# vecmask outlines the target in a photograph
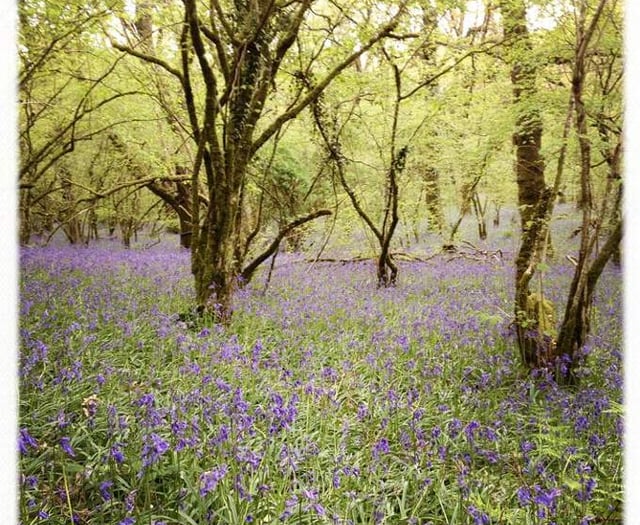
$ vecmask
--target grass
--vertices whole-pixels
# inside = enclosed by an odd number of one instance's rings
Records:
[[[586,349],[579,389],[561,390],[543,373],[528,375],[521,371],[510,328],[513,264],[511,257],[478,261],[437,257],[425,264],[401,263],[400,286],[389,290],[375,289],[373,263],[309,265],[292,256],[281,256],[266,294],[262,274],[237,296],[232,326],[190,329],[178,321],[178,313],[190,309],[191,287],[188,254],[176,250],[51,247],[24,249],[21,254],[20,342],[20,507],[22,524],[239,524],[243,523],[534,524],[620,523],[622,519],[622,458],[621,272],[609,267],[602,277],[594,311],[593,334]],[[558,257],[547,276],[547,295],[559,303],[569,284],[571,266]]]

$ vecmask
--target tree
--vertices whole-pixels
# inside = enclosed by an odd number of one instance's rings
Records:
[[[524,0],[506,0],[501,2],[505,38],[508,42],[509,58],[513,91],[513,101],[516,112],[515,130],[512,136],[516,156],[515,167],[518,190],[518,204],[520,212],[522,237],[516,261],[515,292],[515,309],[517,337],[523,363],[528,366],[534,366],[538,361],[538,339],[530,337],[531,321],[526,313],[530,311],[529,284],[535,270],[530,263],[536,255],[537,242],[543,230],[544,213],[552,196],[550,191],[545,192],[544,162],[541,155],[542,135],[542,119],[533,99],[537,91],[536,84],[537,65],[532,56],[532,45],[529,38],[526,16],[527,12]]]
[[[270,112],[265,111],[275,90],[282,64],[292,55],[292,47],[303,25],[327,20],[311,11],[311,0],[297,0],[285,3],[241,1],[226,5],[216,0],[209,1],[207,20],[200,14],[196,0],[184,0],[182,27],[179,39],[180,65],[175,67],[162,58],[116,42],[115,47],[166,70],[179,82],[189,118],[191,136],[197,148],[192,173],[192,229],[191,242],[192,264],[198,309],[212,314],[221,322],[228,322],[232,312],[232,297],[239,276],[243,274],[243,247],[250,232],[247,227],[245,203],[248,169],[257,152],[287,123],[308,107],[341,72],[391,32],[406,8],[402,3],[384,24],[363,40],[356,49],[350,49],[330,67],[312,91],[304,94],[298,91],[284,107],[271,107]],[[207,205],[200,198],[200,171],[204,169]],[[339,23],[348,24],[348,14],[341,7],[335,14]],[[196,100],[195,83],[202,90],[203,101]],[[329,20],[329,34],[333,33],[335,20]],[[303,67],[311,69],[316,57]],[[268,113],[277,114],[267,123]],[[192,58],[196,60],[197,68],[192,67]],[[317,55],[323,54],[323,42]]]
[[[343,152],[340,136],[359,101],[358,95],[352,110],[346,118],[344,123],[340,124],[335,119],[328,116],[325,109],[318,99],[312,107],[315,121],[329,156],[329,159],[335,167],[340,184],[348,196],[356,212],[374,235],[379,245],[377,269],[377,283],[379,287],[388,287],[396,284],[398,269],[390,254],[390,247],[399,219],[398,211],[399,193],[398,179],[405,167],[408,151],[408,145],[398,146],[397,139],[402,88],[400,68],[392,62],[388,54],[383,52],[393,72],[394,94],[390,139],[388,146],[388,159],[384,168],[385,172],[381,220],[378,226],[370,214],[365,210],[352,185],[347,179],[348,161]],[[308,87],[312,90],[312,85],[307,81]]]
[[[94,126],[91,121],[98,120],[109,106],[136,93],[132,91],[114,89],[105,81],[114,74],[118,62],[100,50],[95,39],[100,25],[109,16],[109,11],[98,2],[68,5],[60,2],[20,2],[18,9],[20,22],[19,43],[19,146],[20,156],[19,179],[20,243],[29,243],[33,230],[51,226],[55,220],[78,220],[72,209],[73,192],[66,180],[69,174],[59,162],[76,150],[79,144],[88,141],[121,122],[118,118]],[[61,217],[51,217],[49,204],[54,194],[60,194],[67,204]],[[77,240],[78,224],[66,229],[73,240]]]
[[[599,217],[594,217],[592,162],[592,142],[589,136],[587,104],[585,98],[588,54],[592,40],[599,28],[600,21],[604,14],[608,14],[608,25],[616,25],[618,15],[616,1],[610,2],[610,9],[606,12],[607,0],[599,0],[589,21],[589,6],[587,2],[580,4],[577,18],[575,52],[572,71],[572,92],[575,108],[575,124],[580,153],[580,168],[582,223],[580,235],[580,248],[560,330],[558,336],[556,353],[560,357],[556,369],[556,379],[560,382],[572,384],[577,381],[576,369],[579,352],[585,343],[590,331],[590,314],[594,291],[598,280],[607,263],[615,252],[622,238],[622,219],[619,211],[622,193],[619,162],[622,149],[621,134],[618,132],[617,143],[611,147],[608,134],[605,128],[607,115],[600,113],[596,115],[595,123],[601,136],[605,136],[604,158],[609,168],[608,182],[603,198]],[[608,218],[610,223],[604,244],[598,252],[596,248],[603,224]],[[620,57],[614,55],[608,70],[613,74],[615,63],[620,61]],[[611,86],[608,81],[601,85],[607,94]],[[610,218],[606,208],[611,205],[613,209]],[[614,122],[613,132],[622,129]],[[619,75],[610,75],[612,81]]]
[[[558,166],[553,187],[546,187],[543,178],[529,187],[522,188],[521,194],[538,195],[523,216],[521,246],[516,263],[516,289],[515,306],[517,335],[523,363],[530,367],[555,367],[555,378],[560,383],[576,383],[579,352],[585,343],[590,331],[590,311],[596,284],[607,263],[615,252],[622,238],[620,162],[622,151],[619,99],[614,93],[621,80],[620,42],[614,43],[607,49],[607,35],[618,32],[620,13],[615,1],[606,9],[607,0],[599,0],[594,8],[589,2],[582,2],[575,9],[575,42],[571,64],[571,94],[568,114],[564,127],[562,144],[558,156]],[[554,308],[544,297],[540,286],[537,293],[529,291],[529,284],[545,256],[554,201],[562,184],[563,167],[573,111],[575,118],[575,128],[579,151],[580,200],[582,215],[579,250],[560,328],[556,332]],[[599,206],[594,195],[594,168],[591,148],[596,137],[600,137],[602,163],[609,167]],[[536,124],[532,141],[527,144],[537,146],[525,152],[528,159],[541,161],[539,150],[541,128]],[[591,110],[588,109],[586,77],[590,70],[595,71],[598,82],[592,92]],[[535,85],[525,76],[518,88],[534,90]],[[599,49],[591,45],[597,32],[600,43]],[[523,20],[524,12],[519,10],[519,19]],[[535,115],[527,122],[536,123]],[[613,106],[602,106],[605,100]],[[598,247],[604,232],[604,243]],[[509,26],[505,19],[505,32]],[[517,169],[525,171],[518,163]],[[593,215],[597,207],[599,215]]]
[[[410,159],[410,153],[430,117],[424,108],[425,101],[435,97],[436,86],[448,73],[457,71],[463,64],[499,45],[499,41],[484,40],[476,44],[469,42],[449,46],[441,41],[436,45],[443,48],[439,58],[424,59],[425,53],[432,54],[439,34],[437,17],[425,16],[419,32],[395,31],[381,48],[380,57],[370,68],[379,92],[372,92],[370,86],[349,95],[354,104],[341,122],[336,108],[329,109],[325,101],[318,100],[313,106],[314,119],[329,157],[335,168],[338,180],[357,214],[372,234],[377,244],[377,283],[380,288],[396,285],[398,269],[391,255],[390,247],[399,223],[400,188],[410,182],[403,176]],[[376,159],[351,159],[347,153],[342,135],[347,131],[356,112],[372,116],[368,118],[358,117],[363,123],[357,133],[367,137],[366,153],[377,150]],[[359,165],[368,166],[366,171],[379,173],[373,177],[382,181],[377,192],[367,200],[375,202],[366,206],[362,197],[363,175],[357,176]],[[427,187],[427,195],[433,197],[435,193],[433,187],[437,180],[437,172],[431,168],[432,179]],[[439,220],[438,203],[431,207],[431,220]],[[310,79],[302,79],[311,87]],[[368,69],[361,68],[359,75]],[[345,105],[343,100],[335,105]],[[412,118],[412,113],[419,115]]]

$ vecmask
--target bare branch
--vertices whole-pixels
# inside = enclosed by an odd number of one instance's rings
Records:
[[[437,80],[455,68],[466,59],[474,55],[486,53],[498,46],[502,45],[504,41],[492,42],[489,46],[478,49],[472,49],[458,58],[451,64],[425,80],[421,82],[415,87],[407,93],[402,95],[401,96],[400,101],[409,98],[420,90],[433,84]]]
[[[124,182],[113,187],[99,192],[70,179],[64,179],[64,181],[73,185],[81,188],[93,194],[93,197],[88,197],[77,200],[76,204],[84,202],[94,202],[97,200],[103,199],[124,189],[136,186],[141,188],[153,183],[161,181],[174,182],[182,182],[190,180],[190,176],[186,175],[184,176],[171,176],[151,177]]]
[[[94,106],[81,111],[74,116],[74,119],[58,132],[21,166],[19,173],[19,178],[23,177],[32,170],[35,166],[41,162],[49,155],[56,145],[61,146],[61,153],[56,156],[55,160],[72,151],[74,142],[80,139],[73,137],[63,144],[59,144],[63,137],[75,127],[82,118],[109,103],[124,96],[140,94],[138,91],[131,91],[116,94],[101,101]],[[48,162],[47,166],[52,165],[52,162]],[[44,170],[38,170],[42,173]]]
[[[389,35],[397,26],[400,20],[401,15],[404,14],[406,2],[402,2],[397,14],[383,27],[364,45],[358,50],[351,54],[340,63],[329,73],[295,106],[278,116],[272,124],[268,126],[254,142],[251,148],[251,155],[259,150],[280,127],[286,122],[294,118],[303,110],[316,100],[331,82],[345,69],[359,57],[374,46],[378,42]]]
[[[330,215],[333,213],[330,210],[322,209],[296,219],[282,228],[267,249],[257,257],[241,271],[241,276],[245,282],[248,282],[257,268],[273,254],[278,248],[280,243],[284,237],[296,228],[319,217]]]
[[[215,46],[220,67],[226,82],[230,83],[230,72],[225,49],[217,29],[213,15],[213,11],[211,14],[211,20],[212,28],[210,29],[201,23],[199,26],[202,32]]]
[[[160,66],[168,72],[182,81],[182,73],[160,58],[140,52],[128,46],[123,45],[111,40],[111,45],[118,50],[140,59],[146,62]]]

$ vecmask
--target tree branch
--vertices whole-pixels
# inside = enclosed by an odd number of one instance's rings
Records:
[[[465,60],[474,55],[488,52],[492,49],[504,43],[504,41],[493,42],[490,46],[480,49],[474,49],[469,51],[457,59],[450,65],[446,67],[434,75],[425,80],[420,83],[406,94],[401,95],[400,100],[406,99],[412,96],[421,89],[422,89],[432,84],[437,80],[452,70]]]
[[[241,276],[245,283],[250,281],[256,269],[273,254],[277,250],[282,239],[294,229],[308,222],[320,217],[333,214],[330,210],[322,209],[296,219],[282,228],[267,249],[246,266],[241,273]]]
[[[330,83],[345,69],[364,53],[370,49],[378,42],[389,35],[397,26],[400,20],[401,15],[405,12],[406,2],[403,2],[395,16],[369,40],[366,44],[346,58],[340,63],[329,73],[296,105],[278,116],[272,124],[268,126],[254,142],[251,147],[251,155],[259,150],[284,123],[294,118],[303,110],[316,100]]]
[[[87,191],[94,195],[91,197],[87,197],[77,200],[76,204],[84,202],[94,202],[97,200],[103,199],[124,189],[135,186],[143,187],[155,182],[161,181],[174,182],[181,182],[191,180],[189,175],[183,176],[173,176],[151,177],[125,182],[103,191],[96,191],[82,184],[70,179],[64,179],[64,181]]]
[[[112,40],[110,40],[112,46],[120,51],[136,57],[146,62],[160,66],[168,72],[182,81],[182,73],[163,60],[157,57],[143,53],[132,48],[118,43]]]

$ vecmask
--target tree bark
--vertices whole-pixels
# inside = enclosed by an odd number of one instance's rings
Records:
[[[580,250],[566,305],[563,321],[558,335],[557,350],[559,361],[556,371],[556,381],[565,384],[573,384],[577,382],[576,369],[578,352],[583,346],[590,331],[590,314],[595,286],[604,268],[619,246],[622,235],[622,221],[618,219],[600,252],[593,258],[593,253],[598,240],[600,223],[596,220],[596,226],[592,228],[593,222],[593,198],[591,184],[591,142],[589,138],[586,106],[583,98],[585,79],[587,71],[585,61],[589,44],[605,6],[607,0],[600,0],[589,25],[586,24],[586,6],[582,6],[578,16],[578,24],[576,34],[576,44],[572,78],[572,92],[575,110],[575,125],[578,136],[580,155],[580,179],[582,215]],[[615,203],[619,205],[622,190],[620,185]],[[610,167],[615,171],[617,167],[615,161]],[[604,195],[605,202],[609,195]]]
[[[440,179],[439,172],[434,167],[428,167],[424,170],[423,175],[425,194],[425,202],[428,218],[428,225],[429,229],[437,233],[441,234],[444,226],[444,218],[442,206],[440,187]]]
[[[544,223],[546,216],[546,210],[552,199],[551,191],[545,190],[544,163],[541,153],[543,127],[538,108],[534,105],[534,97],[537,91],[536,84],[536,66],[531,57],[532,48],[527,27],[525,0],[502,1],[501,6],[504,22],[504,35],[509,44],[513,98],[516,115],[515,130],[512,137],[516,156],[516,178],[518,190],[518,202],[521,220],[521,243],[516,262],[515,291],[514,309],[517,338],[523,364],[527,367],[539,366],[540,360],[539,354],[546,352],[543,344],[537,343],[543,339],[531,334],[536,331],[539,320],[528,318],[527,300],[530,294],[529,285],[537,266],[537,252],[540,246],[540,237],[545,235]]]

